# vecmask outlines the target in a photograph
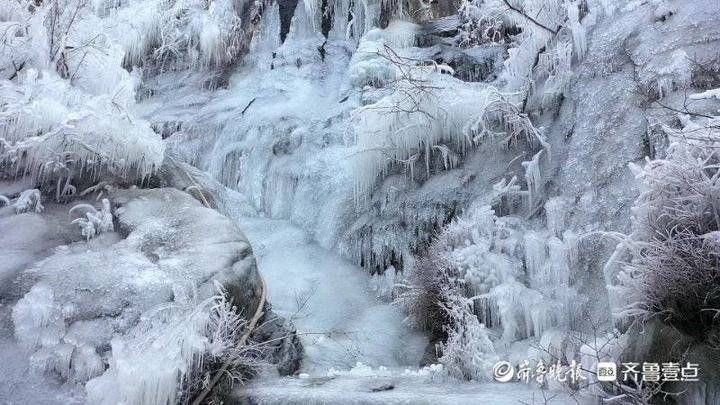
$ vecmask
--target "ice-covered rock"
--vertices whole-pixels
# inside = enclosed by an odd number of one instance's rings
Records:
[[[20,274],[21,284],[32,286],[14,306],[12,315],[16,337],[30,352],[33,365],[38,369],[55,374],[64,379],[87,384],[88,401],[95,403],[114,403],[118,401],[137,403],[160,403],[173,402],[198,362],[217,354],[212,351],[212,303],[219,285],[243,316],[252,316],[259,302],[262,286],[250,245],[234,223],[181,190],[166,189],[139,189],[115,191],[110,197],[117,229],[86,242],[80,241],[57,247],[52,254]],[[274,320],[258,335],[259,339],[274,338],[270,360],[283,361],[279,366],[284,373],[294,372],[302,350],[292,334],[292,326],[280,320]],[[276,319],[268,307],[263,319]]]

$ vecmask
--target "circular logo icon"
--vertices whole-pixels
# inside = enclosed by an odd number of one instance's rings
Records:
[[[496,381],[501,382],[507,382],[511,381],[514,375],[515,370],[511,363],[507,361],[500,361],[493,366],[493,376]]]

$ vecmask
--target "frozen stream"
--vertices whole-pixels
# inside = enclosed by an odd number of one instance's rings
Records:
[[[424,337],[407,329],[402,322],[403,317],[399,310],[386,303],[379,301],[371,292],[368,273],[315,244],[304,231],[284,221],[255,218],[242,218],[239,222],[242,230],[249,238],[258,261],[258,266],[267,284],[269,300],[278,314],[294,320],[306,351],[301,372],[313,375],[325,375],[331,368],[348,370],[358,362],[371,366],[404,367],[417,367],[427,343]]]
[[[449,379],[438,368],[418,368],[426,343],[424,337],[408,329],[402,322],[403,317],[399,310],[377,299],[370,288],[370,277],[365,271],[317,245],[304,231],[285,221],[242,217],[238,222],[251,242],[268,289],[268,299],[279,314],[293,318],[304,345],[305,353],[300,376],[283,378],[265,377],[253,380],[250,385],[236,388],[239,396],[250,395],[259,403],[288,404],[380,403],[449,404],[482,402],[496,404],[544,403],[566,403],[568,396],[546,393],[546,399],[536,385],[488,383],[464,383]]]

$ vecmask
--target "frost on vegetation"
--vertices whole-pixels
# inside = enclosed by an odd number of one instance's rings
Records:
[[[189,0],[167,1],[160,0],[142,1],[134,0],[119,8],[115,9],[106,6],[105,12],[111,15],[117,26],[119,40],[126,52],[125,63],[130,66],[141,65],[147,70],[159,72],[183,68],[216,68],[223,67],[235,61],[247,47],[253,34],[251,22],[258,17],[251,14],[254,2],[223,0],[215,1]]]
[[[517,92],[519,99],[527,103],[529,98],[537,98],[538,107],[552,106],[565,89],[571,76],[573,56],[577,61],[584,57],[587,46],[586,31],[594,22],[596,16],[581,15],[581,1],[564,1],[546,0],[527,2],[512,0],[493,0],[489,1],[467,1],[460,7],[460,15],[462,26],[458,39],[460,46],[473,46],[491,44],[506,46],[508,54],[501,77],[504,84],[503,91]]]
[[[88,240],[100,233],[107,232],[112,232],[114,227],[112,214],[109,199],[102,199],[102,207],[100,211],[90,204],[78,204],[69,210],[69,214],[71,214],[77,210],[86,210],[84,217],[77,218],[72,221],[73,224],[78,224],[81,230],[81,234]]]
[[[446,327],[447,339],[440,344],[440,356],[438,361],[443,364],[450,375],[476,381],[489,380],[491,375],[489,371],[499,358],[495,353],[495,349],[489,333],[484,324],[480,323],[475,313],[471,310],[472,304],[470,300],[458,294],[449,294],[446,298],[443,307],[448,318],[448,322]]]
[[[483,2],[467,0],[463,0],[458,10],[458,15],[462,25],[458,36],[456,39],[457,44],[462,47],[468,47],[486,44],[502,44],[511,39],[508,36],[507,27],[504,23],[504,14],[499,9],[487,8]]]
[[[53,0],[46,2],[2,2],[0,24],[6,26],[0,53],[0,70],[3,74],[0,86],[0,173],[4,176],[32,176],[44,188],[56,187],[58,199],[74,194],[74,183],[105,176],[115,177],[119,181],[134,182],[151,174],[162,163],[164,148],[160,137],[151,130],[149,124],[133,115],[132,110],[139,78],[137,72],[131,73],[122,68],[123,50],[89,2],[81,0]]]
[[[3,79],[14,81],[24,72],[30,69],[55,72],[63,79],[93,95],[108,93],[119,93],[118,85],[127,81],[133,75],[122,68],[123,49],[116,41],[117,37],[109,35],[103,20],[94,11],[91,2],[86,0],[52,0],[44,2],[35,2],[27,0],[3,1],[0,9],[7,10],[0,18],[1,24],[6,26],[0,49],[0,70]]]
[[[445,170],[452,169],[459,161],[457,153],[463,154],[487,139],[505,140],[511,146],[520,142],[547,147],[544,137],[521,111],[493,87],[477,84],[470,85],[438,72],[433,65],[408,67],[405,76],[393,83],[391,93],[374,103],[361,108],[354,113],[357,121],[355,126],[356,148],[355,158],[356,190],[359,197],[371,192],[378,177],[388,174],[395,167],[403,168],[412,180],[430,176],[432,156],[437,156]]]
[[[565,232],[561,239],[541,231],[528,230],[518,218],[496,216],[489,206],[474,207],[447,225],[430,247],[427,255],[412,267],[398,301],[409,313],[409,319],[418,326],[437,332],[439,326],[427,324],[427,318],[443,325],[444,337],[440,359],[454,375],[468,379],[483,379],[489,376],[488,369],[496,358],[494,349],[519,340],[530,338],[540,339],[550,329],[566,326],[573,315],[569,309],[571,301],[582,303],[582,299],[571,284],[571,270],[575,265],[577,239]]]
[[[24,190],[12,205],[17,213],[34,212],[39,213],[43,211],[44,207],[41,202],[42,198],[40,191],[38,189]]]
[[[488,84],[463,82],[453,77],[452,67],[417,57],[417,48],[408,47],[413,43],[398,44],[395,48],[392,32],[399,29],[395,23],[384,30],[377,29],[367,33],[360,42],[358,50],[351,61],[348,75],[350,85],[363,91],[368,102],[353,113],[355,142],[354,161],[356,196],[362,198],[372,191],[378,178],[402,170],[413,180],[429,177],[436,168],[434,161],[440,162],[440,170],[454,169],[461,160],[461,156],[477,145],[489,139],[496,139],[513,147],[523,147],[535,150],[542,148],[550,159],[550,147],[541,131],[532,124],[516,94],[507,94]],[[554,95],[564,91],[566,83],[555,83],[554,75],[549,74],[545,81]],[[403,28],[409,38],[414,38],[414,31]]]
[[[32,11],[36,7],[28,2],[23,1],[1,0],[0,5],[0,80],[5,79],[11,80],[17,77],[17,72],[27,65],[44,61],[47,56],[42,52],[48,47],[42,43],[45,38],[45,34],[39,32],[38,28],[42,23],[42,16],[34,15]],[[37,34],[41,34],[39,39]]]
[[[111,343],[113,355],[108,369],[100,377],[90,380],[86,386],[89,403],[98,404],[130,403],[135,404],[172,404],[190,400],[204,388],[203,381],[209,381],[213,371],[225,362],[235,366],[251,363],[252,351],[247,346],[237,347],[237,343],[244,332],[245,319],[220,290],[218,295],[205,300],[190,308],[165,308],[150,318],[141,321],[137,328],[138,332],[113,339]],[[142,333],[147,328],[151,328],[149,333]],[[234,374],[231,378],[240,378]]]
[[[716,210],[720,175],[719,167],[720,133],[717,129],[718,118],[690,117],[681,118],[682,128],[665,128],[671,142],[665,159],[647,160],[644,167],[632,166],[641,186],[641,193],[633,207],[632,233],[622,240],[608,265],[608,287],[617,297],[616,316],[621,319],[648,319],[662,313],[662,320],[699,341],[718,347],[720,340],[720,322],[717,312],[720,307],[720,293],[717,269],[720,264],[718,249],[719,233]]]
[[[109,94],[88,98],[86,94],[49,72],[38,72],[32,69],[22,75],[20,82],[0,82],[0,160],[5,175],[32,175],[39,183],[59,186],[78,176],[94,178],[108,175],[124,181],[134,181],[148,176],[161,165],[164,154],[164,146],[159,135],[155,133],[145,121],[132,118],[124,107]]]

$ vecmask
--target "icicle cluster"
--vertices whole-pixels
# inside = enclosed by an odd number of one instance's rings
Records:
[[[356,112],[357,123],[355,129],[357,156],[355,160],[356,186],[357,196],[364,196],[372,191],[379,176],[386,174],[392,165],[402,165],[412,180],[423,168],[426,176],[430,175],[430,164],[433,154],[440,155],[447,168],[452,168],[457,159],[449,160],[449,143],[455,149],[464,150],[472,147],[477,117],[482,117],[488,107],[501,98],[494,88],[481,85],[469,85],[442,73],[443,66],[419,66],[396,54],[389,56],[375,54],[374,58],[383,68],[380,75],[374,70],[373,84],[390,81],[392,92],[374,103],[366,106]],[[367,65],[367,61],[363,61],[363,68]]]
[[[220,67],[232,61],[252,35],[244,32],[242,17],[252,2],[223,0],[209,2],[196,0],[156,1],[132,1],[117,9],[109,8],[102,11],[119,24],[118,29],[124,32],[117,34],[126,53],[126,63],[133,65],[144,62],[152,64],[158,71],[169,70],[179,67]]]
[[[243,331],[245,320],[224,296],[221,291],[217,296],[208,299],[191,308],[169,308],[150,319],[143,320],[147,325],[139,325],[140,330],[152,328],[149,334],[142,333],[114,339],[111,344],[113,355],[109,369],[99,377],[89,381],[86,386],[89,404],[101,404],[130,403],[139,405],[172,404],[191,399],[188,394],[197,395],[199,388],[187,385],[207,380],[210,366],[223,361],[241,361],[245,348],[236,348],[235,344]],[[195,388],[195,393],[186,391]]]
[[[481,379],[486,377],[490,360],[494,358],[495,346],[530,338],[538,341],[554,329],[567,327],[575,315],[572,311],[583,303],[583,299],[577,292],[571,281],[571,275],[577,265],[577,239],[573,233],[566,230],[560,238],[542,231],[528,230],[518,218],[496,216],[489,206],[481,206],[470,210],[446,226],[429,249],[427,257],[437,257],[433,272],[420,275],[415,272],[428,272],[427,266],[411,267],[409,278],[416,288],[427,289],[419,284],[439,286],[442,305],[459,325],[449,321],[445,327],[449,336],[443,344],[443,361],[447,362],[446,367],[464,378]],[[410,299],[413,303],[404,302],[406,307],[417,311],[423,296],[412,289],[399,300]],[[465,340],[474,335],[473,343]],[[481,347],[470,348],[482,342]],[[468,361],[474,358],[486,360]],[[563,218],[555,218],[556,223]]]
[[[164,146],[159,136],[152,131],[145,121],[132,119],[123,105],[118,100],[106,95],[89,98],[82,92],[49,72],[37,72],[32,69],[22,74],[19,83],[9,82],[0,83],[0,102],[4,106],[0,112],[0,161],[5,175],[32,175],[40,183],[60,186],[71,178],[89,173],[92,179],[108,174],[122,180],[132,181],[146,177],[161,165],[164,154]]]

